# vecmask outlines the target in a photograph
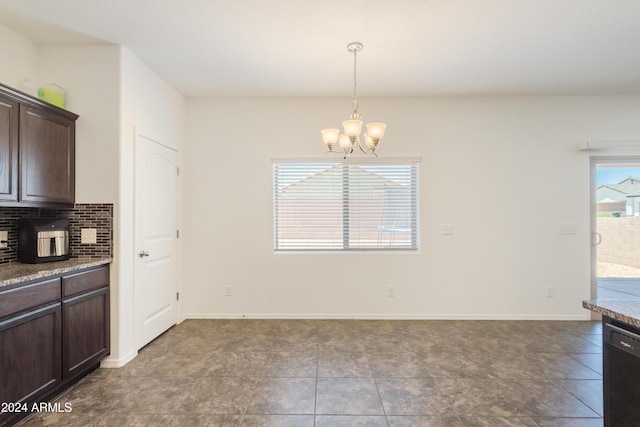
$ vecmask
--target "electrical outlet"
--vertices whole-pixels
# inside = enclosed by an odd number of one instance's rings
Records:
[[[390,297],[395,297],[396,295],[396,287],[392,285],[390,285],[389,287],[388,285],[388,289],[387,296]]]
[[[553,298],[554,296],[554,290],[552,286],[546,286],[546,297],[549,298]]]
[[[442,224],[442,235],[453,235],[454,233],[454,228],[453,224]]]
[[[232,285],[225,285],[225,291],[224,295],[227,296],[232,296]]]
[[[7,248],[9,244],[4,242],[8,240],[8,231],[0,231],[0,249]]]
[[[81,228],[81,244],[96,244],[97,242],[97,230],[94,228]]]

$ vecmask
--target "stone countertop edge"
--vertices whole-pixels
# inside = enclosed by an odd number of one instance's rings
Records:
[[[640,329],[640,300],[635,301],[629,300],[585,300],[582,304],[584,308],[588,309],[629,325]]]
[[[43,279],[62,274],[69,273],[88,268],[108,264],[112,262],[111,258],[101,258],[97,259],[83,258],[72,258],[68,260],[55,262],[35,264],[29,264],[14,262],[0,265],[0,288],[21,283],[29,282],[34,280]]]

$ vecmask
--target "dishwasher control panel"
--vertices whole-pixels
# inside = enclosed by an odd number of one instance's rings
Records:
[[[640,357],[640,336],[631,332],[610,324],[605,324],[605,331],[607,339],[607,343],[619,349],[638,357]]]

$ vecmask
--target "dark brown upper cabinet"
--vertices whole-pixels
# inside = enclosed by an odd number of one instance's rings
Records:
[[[7,96],[0,92],[0,202],[5,201],[18,201],[18,138],[19,116],[19,105],[17,101]]]
[[[49,104],[4,85],[0,85],[0,206],[65,207],[72,207],[75,201],[75,122],[79,116],[68,111]]]

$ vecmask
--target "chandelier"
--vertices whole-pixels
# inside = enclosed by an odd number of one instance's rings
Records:
[[[343,122],[344,133],[340,134],[340,129],[322,129],[321,132],[324,143],[328,146],[329,152],[334,152],[333,148],[337,142],[344,154],[344,158],[353,153],[356,146],[365,154],[372,154],[376,156],[375,149],[384,135],[386,124],[382,123],[370,123],[366,125],[367,132],[364,135],[365,146],[363,146],[360,136],[363,122],[362,115],[358,113],[357,84],[356,72],[357,70],[357,53],[363,49],[363,44],[359,42],[353,42],[347,45],[347,50],[353,53],[354,60],[353,73],[354,87],[352,104],[353,112],[350,116],[350,119]]]

